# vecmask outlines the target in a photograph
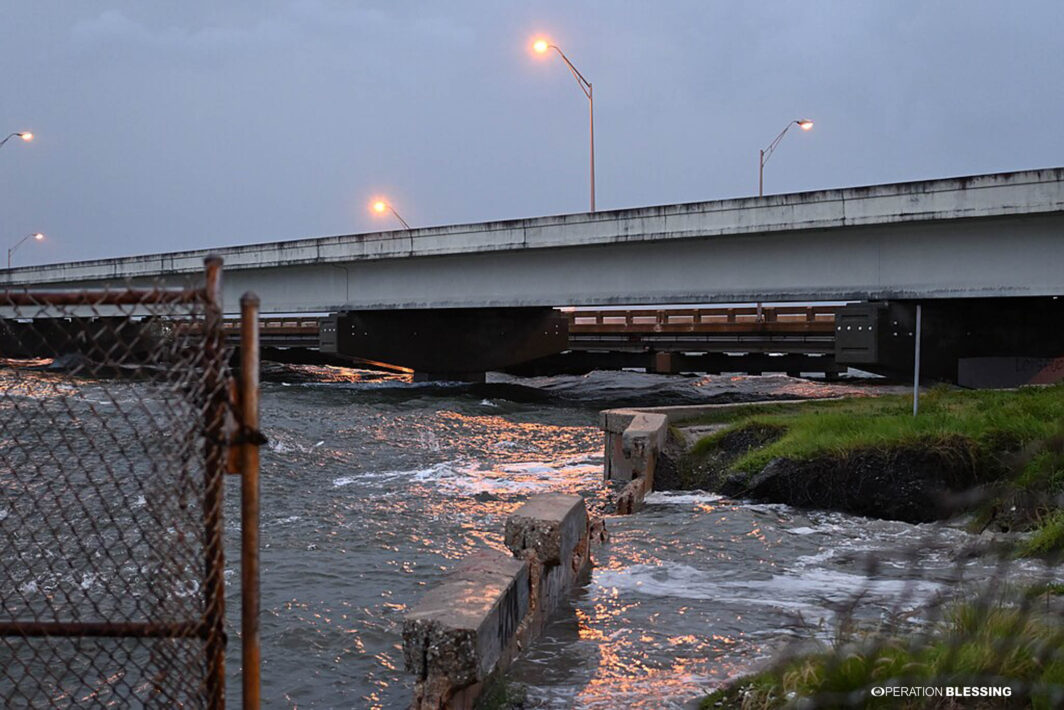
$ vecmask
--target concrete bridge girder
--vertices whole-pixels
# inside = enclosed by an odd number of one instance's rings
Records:
[[[263,298],[263,312],[288,313],[351,310],[780,301],[920,299],[1064,295],[1064,169],[1054,169],[742,199],[272,243],[215,250],[226,260],[225,297],[231,311],[243,291],[254,290]],[[15,269],[5,273],[9,285],[79,287],[198,277],[206,250]]]

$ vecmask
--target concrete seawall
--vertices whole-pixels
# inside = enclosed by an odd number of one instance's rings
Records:
[[[406,668],[418,678],[412,708],[419,710],[471,710],[487,682],[506,669],[521,650],[540,632],[550,615],[575,586],[587,580],[591,568],[588,514],[582,497],[576,495],[546,494],[531,497],[506,520],[504,538],[511,555],[495,550],[478,551],[465,559],[437,586],[429,590],[403,620],[403,648]]]
[[[759,406],[793,404],[810,400],[769,400],[754,402],[611,409],[600,412],[600,427],[604,433],[604,481],[624,484],[615,501],[617,514],[632,514],[642,507],[645,496],[654,489],[654,473],[669,434],[669,427],[711,412]]]

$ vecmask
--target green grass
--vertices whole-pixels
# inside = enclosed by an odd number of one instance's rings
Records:
[[[740,430],[748,431],[752,430],[756,437],[768,439],[783,435],[787,431],[787,427],[783,425],[764,423],[755,418],[749,418],[743,425],[738,427],[732,426],[702,437],[692,446],[691,453],[697,456],[704,456],[712,452],[723,438]]]
[[[1003,489],[985,510],[985,519],[1010,520],[1007,529],[1036,529],[1032,538],[1022,546],[1022,555],[1047,555],[1064,551],[1064,513],[1058,504],[1064,492],[1064,384],[1050,387],[1027,387],[1016,390],[952,390],[939,387],[921,397],[920,416],[912,417],[912,397],[896,395],[730,409],[712,413],[705,417],[729,426],[697,441],[691,451],[693,458],[708,457],[724,438],[741,431],[779,431],[783,434],[764,446],[751,449],[727,465],[731,471],[749,475],[758,472],[777,456],[798,461],[824,458],[845,459],[859,452],[891,452],[912,448],[937,449],[946,456],[963,456],[973,472],[973,482],[996,481]]]
[[[737,404],[711,409],[693,418],[683,420],[683,425],[709,425],[734,422],[737,418],[756,416],[767,414],[791,414],[798,413],[811,405],[819,407],[828,407],[837,406],[846,400],[838,399],[827,399],[814,403],[804,402],[789,402],[783,401],[764,404]]]
[[[1049,513],[1043,520],[1038,523],[1031,537],[1021,545],[1020,554],[1024,556],[1043,556],[1056,554],[1064,551],[1064,509],[1058,508]]]
[[[1027,597],[1051,596],[1064,596],[1064,583],[1042,583],[1031,586],[1027,589],[1025,593]]]
[[[735,462],[733,469],[748,472],[757,472],[774,458],[781,456],[796,460],[842,455],[858,450],[896,448],[910,445],[933,446],[953,441],[959,436],[970,440],[979,450],[993,455],[1018,448],[1027,443],[1050,437],[1064,420],[1064,385],[1044,388],[1024,388],[1017,391],[951,391],[936,389],[922,397],[920,415],[913,418],[911,397],[890,396],[795,404],[787,411],[731,412],[731,427],[711,436],[718,440],[729,432],[748,426],[787,428],[784,436],[768,446],[752,451]],[[697,445],[704,451],[712,442]]]
[[[957,606],[929,637],[910,634],[841,641],[824,652],[789,660],[761,673],[741,679],[703,699],[700,708],[781,708],[799,698],[827,697],[827,702],[858,699],[861,707],[889,707],[920,708],[949,707],[950,698],[910,699],[871,697],[869,688],[889,684],[913,686],[1002,685],[1005,679],[1022,683],[1033,689],[1028,698],[1011,698],[1023,705],[995,698],[978,707],[1013,707],[1052,708],[1064,698],[1064,628],[1059,617],[1010,606],[970,603]]]

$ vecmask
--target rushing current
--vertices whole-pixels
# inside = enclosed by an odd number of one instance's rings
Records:
[[[603,510],[607,497],[602,482],[602,435],[597,426],[598,411],[609,406],[834,395],[858,388],[780,377],[688,377],[619,373],[499,381],[488,385],[413,384],[400,377],[328,368],[294,368],[275,373],[263,389],[262,416],[269,443],[263,454],[262,526],[263,692],[270,707],[403,708],[411,701],[412,679],[403,669],[400,633],[404,612],[468,552],[485,547],[502,548],[502,522],[528,495],[545,492],[583,493],[592,511]],[[905,551],[923,527],[721,499],[708,493],[652,493],[648,507],[633,517],[606,516],[610,542],[594,548],[593,576],[512,669],[509,680],[526,688],[526,706],[549,708],[678,708],[756,665],[784,642],[830,638],[835,617],[848,600],[861,593],[864,609],[888,611],[917,597],[925,599],[952,586],[957,552],[972,535],[957,529],[935,530],[939,543],[923,547],[917,577]],[[886,564],[872,579],[855,553],[876,557]],[[238,529],[229,527],[235,582]],[[234,495],[228,520],[237,520]],[[233,635],[233,668],[239,645]],[[232,587],[230,610],[238,604]]]
[[[269,443],[262,450],[262,673],[265,708],[405,708],[412,698],[413,678],[402,668],[401,631],[404,614],[430,586],[474,549],[501,548],[504,519],[529,495],[546,492],[582,493],[593,515],[605,515],[610,541],[592,547],[593,574],[510,670],[507,681],[524,690],[526,708],[680,708],[759,664],[785,645],[830,640],[853,599],[860,597],[860,614],[872,620],[917,606],[959,588],[958,569],[971,581],[994,574],[991,564],[964,557],[963,548],[983,538],[952,527],[911,525],[732,500],[701,492],[654,492],[644,510],[632,516],[609,516],[598,412],[614,406],[793,398],[867,393],[877,387],[859,383],[824,383],[785,377],[669,376],[623,372],[524,379],[497,376],[488,384],[412,383],[406,376],[330,367],[269,366],[262,389],[262,423]],[[230,702],[239,702],[239,485],[231,478],[225,485]],[[1023,563],[1018,571],[1042,574],[1036,563]],[[62,584],[93,584],[77,578]]]

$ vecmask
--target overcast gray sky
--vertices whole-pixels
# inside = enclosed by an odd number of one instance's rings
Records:
[[[559,58],[534,59],[528,45],[539,32],[556,41],[595,86],[599,210],[757,194],[757,154],[791,119],[808,116],[817,122],[813,131],[789,133],[766,169],[766,192],[782,192],[1064,165],[1064,1],[1028,1],[714,2],[707,0],[499,2],[463,0],[428,2],[301,0],[152,3],[140,1],[40,0],[5,3],[0,48],[0,131],[33,130],[34,143],[9,142],[0,152],[0,244],[40,229],[49,240],[20,248],[18,265],[371,231],[395,226],[369,214],[370,198],[387,195],[413,226],[556,214],[587,210],[587,102]]]

